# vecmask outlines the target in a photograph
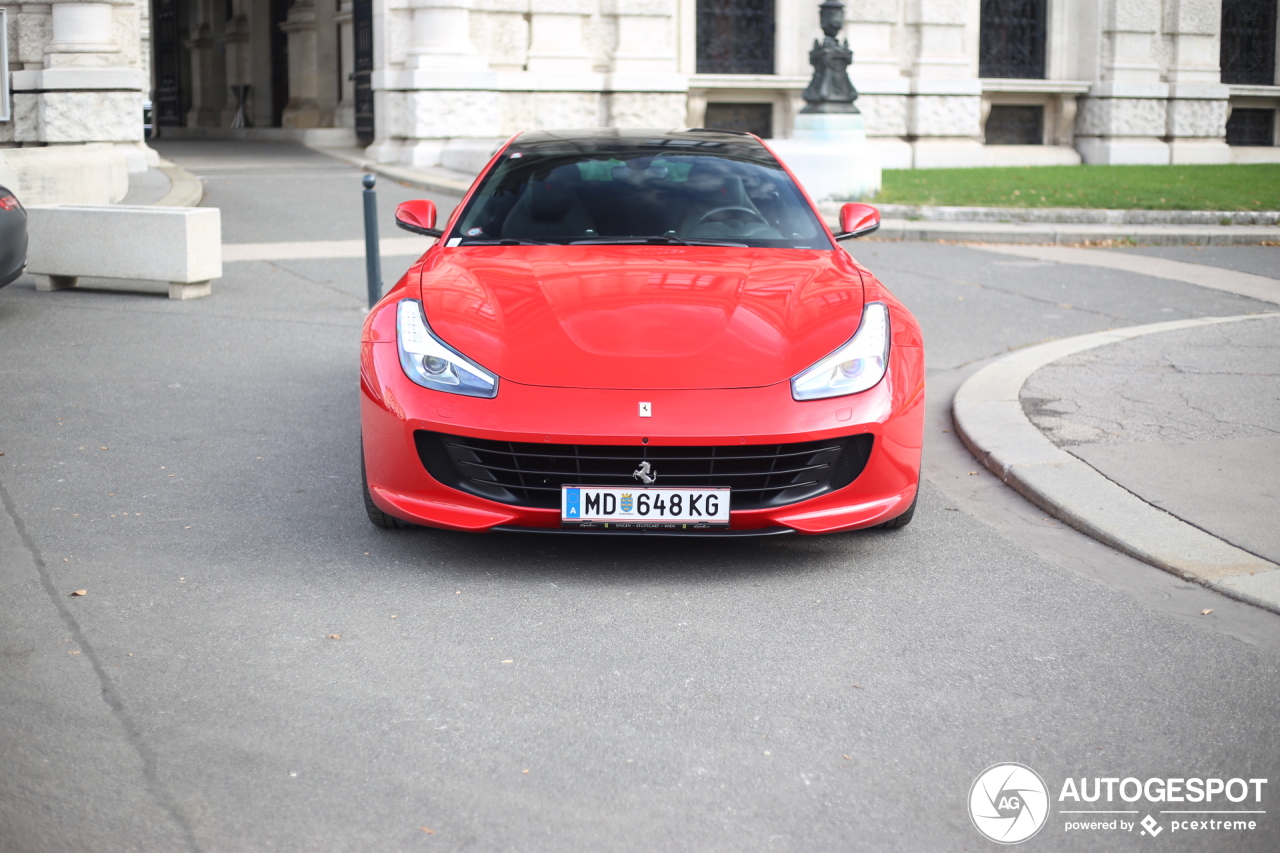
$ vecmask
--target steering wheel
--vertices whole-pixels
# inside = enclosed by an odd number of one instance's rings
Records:
[[[713,209],[704,214],[697,222],[694,227],[700,226],[716,215],[729,212],[734,212],[743,213],[763,224],[771,227],[769,222],[764,217],[764,216],[754,209],[741,206],[727,206]]]

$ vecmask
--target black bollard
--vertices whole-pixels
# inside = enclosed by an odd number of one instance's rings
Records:
[[[376,206],[375,174],[364,174],[362,181],[364,188],[363,193],[368,301],[370,309],[381,298],[382,288]]]

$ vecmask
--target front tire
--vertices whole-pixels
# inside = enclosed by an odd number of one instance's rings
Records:
[[[361,446],[361,467],[363,496],[367,515],[371,523],[382,529],[398,529],[411,528],[412,524],[385,513],[377,507],[372,498],[368,484],[363,452],[363,448]]]

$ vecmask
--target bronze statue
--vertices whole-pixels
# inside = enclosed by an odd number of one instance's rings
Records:
[[[841,41],[837,38],[844,24],[844,5],[838,0],[825,0],[820,6],[820,25],[825,35],[822,41],[815,40],[814,46],[809,55],[810,62],[814,69],[814,75],[802,95],[807,104],[801,113],[860,113],[854,102],[859,96],[846,71],[854,57],[847,40]]]

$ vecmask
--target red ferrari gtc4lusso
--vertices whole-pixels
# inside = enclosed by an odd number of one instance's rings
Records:
[[[751,135],[709,130],[608,130],[520,133],[496,154],[442,230],[431,201],[406,202],[396,212],[402,228],[439,238],[371,311],[363,327],[361,364],[363,462],[368,515],[380,527],[420,525],[466,531],[513,530],[608,534],[727,535],[809,534],[905,525],[913,516],[918,488],[924,408],[924,354],[918,323],[878,280],[835,243],[878,228],[876,209],[852,203],[840,210],[841,231],[833,235],[792,176],[761,140]]]

